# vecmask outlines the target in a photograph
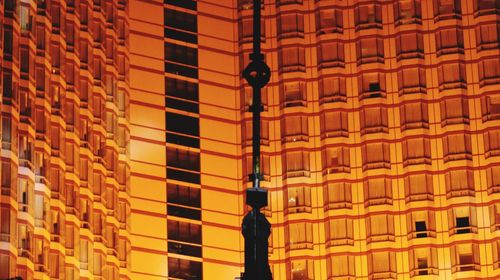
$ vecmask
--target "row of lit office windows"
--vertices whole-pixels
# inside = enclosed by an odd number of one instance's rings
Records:
[[[372,252],[367,255],[368,275],[368,279],[398,279],[403,272],[400,264],[402,256],[408,261],[409,267],[409,274],[411,278],[425,276],[431,276],[438,277],[442,272],[444,261],[439,258],[437,248],[414,248],[405,252],[383,251],[376,251]],[[481,271],[481,263],[486,262],[480,256],[480,246],[476,244],[457,244],[443,249],[449,254],[451,262],[449,267],[452,274],[471,271]],[[327,275],[330,279],[343,278],[350,279],[362,276],[355,273],[363,265],[355,260],[356,256],[352,254],[335,254],[327,258]],[[300,259],[298,260],[292,260],[287,266],[287,279],[315,279],[315,261],[306,259]],[[493,250],[492,248],[494,268],[498,270],[499,264],[499,242],[493,242]]]

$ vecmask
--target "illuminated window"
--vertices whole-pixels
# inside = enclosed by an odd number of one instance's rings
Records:
[[[328,147],[322,151],[323,174],[332,174],[340,172],[350,173],[350,158],[349,149],[345,147]]]
[[[496,156],[500,155],[500,131],[498,130],[490,130],[492,131],[488,131],[483,134],[484,144],[485,154],[485,158],[488,158],[492,156]]]
[[[250,106],[252,106],[253,102],[253,90],[252,88],[248,86],[244,86],[242,92],[242,109],[245,111],[250,111]],[[261,103],[265,112],[268,110],[268,92],[266,87],[261,89]]]
[[[351,183],[328,183],[324,188],[325,194],[324,199],[325,197],[325,210],[333,209],[346,208],[352,208],[352,204]]]
[[[241,18],[239,21],[239,39],[240,43],[244,43],[253,42],[253,18],[251,17],[244,17],[246,18]],[[261,18],[261,41],[265,42],[265,20]]]
[[[500,9],[500,2],[497,0],[476,0],[478,1],[473,1],[474,10],[475,14],[474,15],[476,16],[492,14],[498,14],[498,10]]]
[[[433,201],[433,189],[432,176],[428,174],[415,174],[413,175],[409,175],[404,178],[405,190],[405,197],[407,202],[413,201],[428,200]]]
[[[281,123],[281,128],[282,142],[308,141],[308,117],[303,115],[289,115],[282,118]]]
[[[493,120],[496,119],[500,119],[500,96],[484,96],[482,97],[481,98],[481,105],[482,117],[483,121]]]
[[[384,61],[384,48],[383,39],[378,37],[374,38],[366,38],[360,39],[356,42],[357,58],[357,65],[368,63],[372,63],[376,62],[383,63]]]
[[[444,162],[456,160],[461,160],[463,159],[472,160],[472,154],[471,139],[469,134],[459,133],[461,134],[446,135],[443,139],[443,158]]]
[[[500,166],[495,166],[487,169],[486,168],[487,181],[488,193],[495,193],[500,192]]]
[[[500,241],[496,241],[492,244],[493,250],[493,268],[496,269],[500,268]]]
[[[282,106],[285,107],[306,106],[306,84],[303,82],[284,82],[281,87],[281,94]]]
[[[286,203],[285,213],[290,213],[311,212],[311,188],[302,186],[303,187],[286,187],[285,190]]]
[[[253,128],[253,123],[251,119],[249,119],[244,122],[242,130],[243,134],[244,147],[245,146],[252,146]],[[269,121],[265,119],[261,119],[260,134],[260,141],[261,145],[269,145]],[[307,129],[306,132],[307,134]]]
[[[476,26],[475,30],[477,50],[479,51],[484,50],[494,49],[498,49],[499,45],[500,24],[496,23],[483,23]]]
[[[285,229],[285,233],[288,237],[288,240],[286,240],[286,247],[292,250],[297,249],[313,249],[313,230],[312,223],[308,222],[300,222],[298,223],[290,223]]]
[[[382,97],[386,97],[385,86],[385,74],[380,72],[373,72],[371,73],[365,73],[358,77],[359,99]]]
[[[500,83],[500,59],[496,58],[494,59],[485,59],[479,62],[479,81],[480,86],[491,85],[497,84]]]
[[[326,247],[336,246],[341,245],[354,245],[353,228],[353,219],[349,218],[338,218],[336,219],[331,219],[325,224],[326,240]]]
[[[278,27],[277,34],[278,32],[278,39],[293,37],[297,37],[304,38],[304,19],[302,13],[294,13],[292,14],[279,14],[277,21]]]
[[[466,88],[466,84],[465,65],[462,63],[457,62],[453,63],[443,64],[438,66],[438,76],[439,90],[442,91],[447,89],[462,88]]]
[[[447,125],[454,124],[469,124],[469,111],[468,102],[466,98],[457,97],[459,98],[444,99],[440,101],[441,120],[441,124],[443,127]]]
[[[13,235],[14,234],[10,235],[15,232],[16,220],[11,217],[16,217],[8,206],[1,206],[0,209],[0,239],[5,242],[9,242],[15,240]],[[3,173],[3,169],[4,165],[2,165],[2,171]],[[3,181],[3,177],[2,175],[2,179]]]
[[[367,232],[367,242],[369,243],[373,242],[386,241],[394,241],[394,218],[392,215],[384,214],[380,214],[376,215],[371,215],[365,219]]]
[[[408,239],[418,238],[435,237],[436,235],[436,225],[435,216],[434,212],[430,211],[415,211],[407,214],[406,215],[407,229],[408,235]]]
[[[367,179],[363,181],[364,197],[364,203],[365,207],[384,204],[391,205],[393,204],[392,195],[392,180],[385,178],[376,178],[371,179]]]
[[[401,125],[401,130],[403,131],[408,129],[423,128],[429,128],[429,116],[427,108],[427,103],[421,102],[415,102],[411,103],[406,103],[400,108],[399,113]]]
[[[309,162],[309,157],[310,153],[303,151],[295,151],[293,152],[286,152],[283,156],[283,169],[285,172],[283,175],[284,178],[300,177],[304,176],[305,177],[309,177],[309,169],[310,171]]]
[[[415,58],[424,58],[424,50],[423,35],[418,32],[414,32],[410,33],[403,33],[396,36],[396,56],[397,60]]]
[[[438,1],[433,1],[434,7],[434,11],[435,21],[453,18],[457,18],[457,19],[461,18],[461,1],[459,0],[436,0]]]
[[[343,33],[343,17],[342,10],[338,9],[328,8],[320,8],[320,9],[316,11],[316,34],[339,33]]]
[[[426,94],[426,84],[425,69],[421,68],[404,68],[398,72],[398,87],[400,95],[404,94],[415,93],[421,93]]]
[[[436,51],[437,57],[444,54],[459,53],[464,53],[463,32],[461,28],[450,28],[448,29],[441,29],[437,31],[436,36],[436,47],[437,53]]]
[[[335,255],[327,258],[327,273],[328,279],[346,278],[348,279],[355,278],[355,259],[353,255],[343,256]]]
[[[390,147],[389,143],[368,143],[364,145],[362,147],[363,171],[364,170],[380,168],[390,169]]]
[[[356,29],[357,30],[372,28],[382,29],[382,12],[381,5],[377,3],[378,4],[373,4],[357,5],[354,12]]]
[[[278,54],[279,64],[279,68],[280,72],[292,72],[296,71],[305,72],[305,47],[284,47],[279,49]]]
[[[26,135],[19,135],[19,154],[18,152],[20,162],[20,166],[28,167],[29,169],[33,169],[34,147],[34,143],[31,139],[31,138]]]
[[[344,67],[344,44],[339,42],[329,42],[325,43],[321,43],[317,48],[318,58],[318,69],[333,67]]]
[[[287,279],[296,280],[310,280],[315,279],[314,276],[314,265],[313,260],[293,260],[287,264]]]
[[[469,170],[449,170],[445,175],[447,198],[467,196],[474,196],[474,182],[473,171]]]
[[[396,279],[396,257],[394,252],[390,252],[384,251],[386,252],[382,252],[372,253],[368,255],[368,272],[370,279]]]
[[[18,236],[18,243],[19,255],[20,257],[24,257],[28,259],[33,260],[33,231],[27,225],[23,224],[18,224],[18,228],[17,232]]]
[[[184,259],[177,258],[170,256],[168,258],[168,276],[173,278],[184,279],[202,279],[202,263],[200,262]]]
[[[361,135],[372,133],[379,133],[377,132],[388,133],[388,123],[387,108],[383,107],[365,107],[360,109],[360,115]]]
[[[346,102],[347,98],[346,97],[346,83],[345,78],[331,77],[324,77],[326,78],[321,78],[319,82],[319,86],[320,104],[339,101]]]
[[[410,138],[403,140],[402,145],[403,166],[413,165],[418,164],[431,164],[431,155],[430,140],[427,138],[420,137],[418,138]]]
[[[491,232],[493,232],[497,230],[500,230],[500,203],[496,203],[494,204],[489,206],[490,222],[490,228]]]
[[[48,273],[48,255],[49,247],[43,239],[35,237],[34,242],[34,255],[35,271],[41,272]],[[79,259],[82,261],[82,258]]]
[[[436,248],[419,248],[410,250],[409,254],[410,276],[411,277],[425,275],[438,275],[438,261],[437,252]]]
[[[467,271],[474,271],[472,270],[479,271],[480,269],[480,265],[479,244],[459,244],[461,245],[456,245],[450,248],[451,252],[450,251],[451,258],[452,272]]]
[[[167,228],[168,230],[168,240],[176,240],[190,243],[201,244],[201,225],[169,219]]]
[[[415,23],[421,23],[421,0],[397,0],[394,5],[394,9],[395,25]]]
[[[322,114],[321,119],[321,124],[320,122],[322,137],[326,138],[335,137],[348,137],[348,113],[336,110],[334,111],[329,111]]]
[[[270,159],[269,155],[262,155],[261,153],[260,166],[260,172],[263,177],[264,182],[265,181],[269,181],[270,179]],[[252,155],[249,154],[245,155],[245,160],[244,164],[246,172],[245,180],[249,181],[249,176],[254,173],[253,172],[253,159]]]

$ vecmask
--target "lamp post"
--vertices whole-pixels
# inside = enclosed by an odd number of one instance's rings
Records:
[[[253,134],[252,143],[252,158],[253,172],[250,176],[250,181],[252,181],[252,187],[246,190],[246,204],[252,207],[252,210],[244,217],[242,225],[242,231],[245,241],[245,271],[242,275],[242,280],[272,280],[272,276],[268,261],[268,239],[271,232],[271,226],[264,215],[259,210],[268,204],[267,190],[260,187],[260,183],[262,176],[260,169],[260,115],[263,110],[261,102],[261,90],[269,81],[271,72],[264,60],[264,56],[261,52],[261,0],[253,0],[253,52],[250,56],[250,62],[243,72],[243,76],[252,88],[253,92],[253,101],[250,110],[252,113],[252,130]]]

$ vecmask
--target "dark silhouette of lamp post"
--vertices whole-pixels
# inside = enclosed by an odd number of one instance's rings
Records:
[[[252,210],[244,217],[242,225],[242,231],[245,241],[245,271],[242,275],[242,280],[272,280],[272,276],[268,261],[268,239],[271,232],[271,226],[264,215],[259,210],[268,204],[267,190],[260,187],[260,183],[262,176],[260,169],[260,115],[263,110],[261,102],[261,89],[269,82],[270,76],[270,69],[264,61],[264,56],[261,52],[261,0],[253,0],[253,52],[250,56],[250,62],[243,72],[243,76],[253,89],[253,101],[250,109],[253,119],[252,128],[253,136],[252,140],[253,154],[253,173],[249,176],[252,183],[252,187],[246,190],[246,204],[251,206]]]

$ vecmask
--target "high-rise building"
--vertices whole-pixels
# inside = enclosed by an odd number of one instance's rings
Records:
[[[252,0],[5,0],[0,3],[0,42],[2,118],[0,229],[0,279],[17,276],[27,279],[235,279],[243,269],[244,256],[240,222],[248,209],[243,200],[251,167],[251,90],[241,75],[252,49]],[[264,0],[262,7],[262,48],[273,76],[263,91],[262,140],[263,186],[269,189],[269,206],[263,210],[272,225],[269,260],[274,279],[496,279],[500,275],[500,1],[493,0]]]
[[[0,280],[19,276],[23,279],[130,279],[130,251],[129,220],[130,210],[129,183],[130,163],[128,151],[128,55],[126,1],[94,1],[6,0],[0,2],[1,117],[1,191],[0,214]]]

